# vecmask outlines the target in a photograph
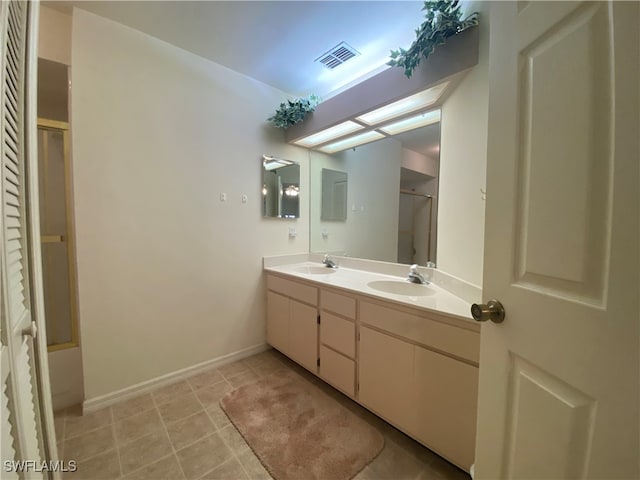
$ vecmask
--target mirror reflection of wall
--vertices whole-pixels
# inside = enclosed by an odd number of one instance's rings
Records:
[[[290,160],[278,159],[272,156],[264,155],[262,161],[263,181],[262,192],[262,213],[263,217],[281,218],[299,218],[300,202],[299,203],[300,183],[300,167],[298,163]]]
[[[326,221],[346,221],[347,215],[348,174],[345,172],[322,168],[322,175],[321,186],[322,192],[321,203],[321,220]]]
[[[367,259],[401,263],[417,263],[424,265],[429,261],[435,262],[435,241],[437,233],[437,203],[440,123],[330,155],[315,151],[311,152],[310,250],[315,253],[329,253]],[[344,172],[348,175],[347,213],[345,222],[327,221],[322,213],[324,191],[322,178],[325,169]]]

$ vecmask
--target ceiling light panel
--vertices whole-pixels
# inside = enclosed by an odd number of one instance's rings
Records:
[[[322,152],[327,153],[334,153],[368,143],[385,137],[385,135],[375,131],[369,131],[326,145],[318,150]]]
[[[349,120],[342,123],[321,131],[315,134],[303,138],[294,142],[296,144],[305,147],[312,147],[329,141],[364,128],[363,126]]]
[[[448,81],[418,93],[379,108],[358,117],[355,119],[370,125],[374,125],[420,109],[427,108],[438,100],[448,85]]]
[[[439,110],[434,110],[410,117],[379,128],[382,131],[390,135],[393,135],[436,123],[440,121],[441,115],[441,111]]]

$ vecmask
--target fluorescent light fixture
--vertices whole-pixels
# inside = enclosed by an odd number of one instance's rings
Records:
[[[363,126],[349,120],[321,131],[317,133],[303,138],[294,142],[296,144],[305,147],[312,147],[331,140],[364,128]]]
[[[357,146],[365,144],[385,137],[385,135],[375,131],[369,131],[330,144],[320,148],[319,150],[325,153],[333,153]]]
[[[382,131],[390,135],[393,135],[436,123],[440,121],[441,115],[441,111],[439,110],[434,110],[410,117],[379,128]]]
[[[426,108],[436,102],[441,96],[449,82],[445,82],[418,93],[389,104],[355,118],[369,125],[374,125],[417,110]]]
[[[270,155],[263,155],[263,165],[264,169],[268,171],[296,164],[296,162],[290,160],[280,159]]]

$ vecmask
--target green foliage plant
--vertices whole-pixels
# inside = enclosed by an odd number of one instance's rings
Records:
[[[286,128],[303,120],[309,112],[313,112],[320,101],[319,97],[315,95],[311,95],[308,97],[291,100],[281,103],[275,114],[267,119],[270,122],[277,128]]]
[[[414,70],[418,65],[422,58],[427,59],[438,45],[444,44],[447,38],[457,34],[470,27],[478,24],[478,12],[474,12],[462,20],[459,0],[426,0],[422,9],[425,13],[425,20],[415,32],[416,38],[408,50],[401,48],[391,51],[390,55],[391,59],[386,65],[404,68],[405,77],[410,78]]]

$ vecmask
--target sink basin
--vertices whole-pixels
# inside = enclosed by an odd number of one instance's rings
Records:
[[[331,268],[320,266],[302,266],[300,267],[296,267],[295,270],[298,273],[306,274],[317,275],[331,274],[336,272],[336,270]]]
[[[414,296],[428,296],[433,295],[437,292],[427,285],[421,284],[416,284],[405,281],[383,280],[378,281],[372,281],[367,284],[370,288],[383,292],[399,295]]]

